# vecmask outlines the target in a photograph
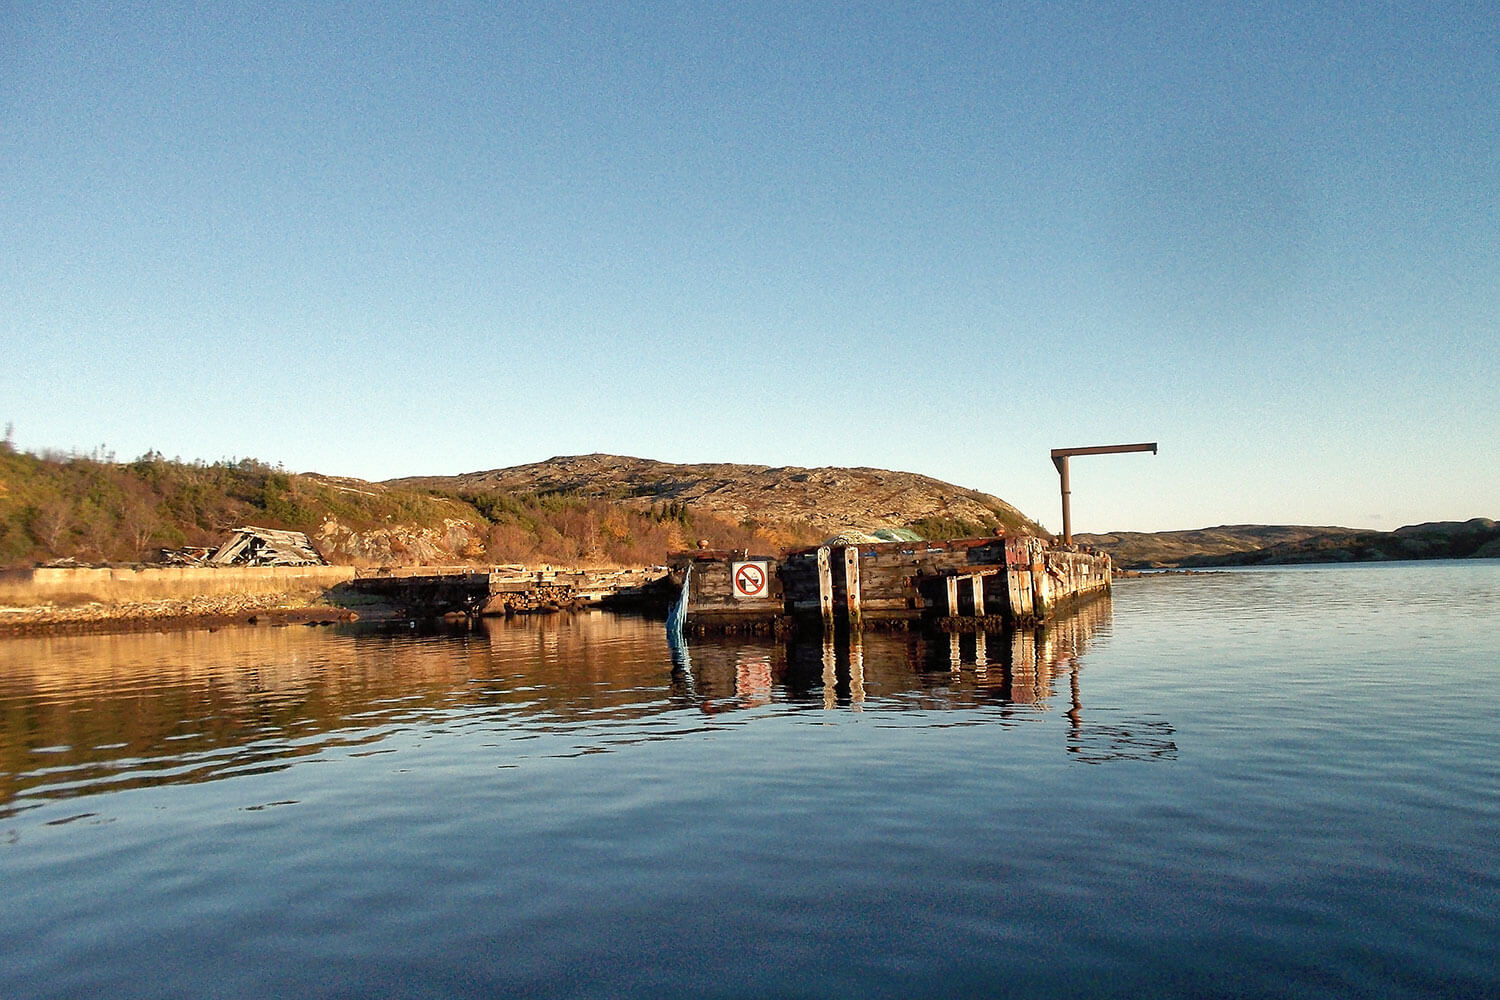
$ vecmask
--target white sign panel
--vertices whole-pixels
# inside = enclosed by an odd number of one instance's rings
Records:
[[[769,564],[765,562],[731,562],[731,568],[733,587],[733,596],[737,599],[758,599],[768,597],[770,593],[769,578]]]

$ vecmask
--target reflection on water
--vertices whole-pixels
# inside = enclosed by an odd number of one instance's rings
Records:
[[[1079,666],[1088,644],[1109,633],[1110,607],[1104,600],[1049,628],[988,635],[872,634],[838,641],[706,640],[668,651],[659,623],[599,613],[496,621],[476,631],[305,627],[18,639],[0,643],[0,816],[12,815],[42,801],[139,786],[197,782],[285,768],[302,759],[334,752],[356,755],[383,752],[379,745],[395,735],[443,725],[485,726],[500,740],[524,741],[551,734],[568,737],[547,755],[568,756],[647,739],[672,738],[753,719],[754,711],[936,712],[968,709],[971,721],[1003,722],[1060,709],[1068,721],[1066,751],[1083,761],[1173,755],[1172,728],[1161,721],[1110,722],[1084,708]]]
[[[674,660],[659,623],[592,614],[517,621],[474,632],[300,628],[0,641],[0,995],[12,1000],[63,996],[392,997],[937,996],[1500,996],[1495,966],[1500,705],[1500,561],[1466,565],[1272,570],[1136,580],[1057,629],[1002,636],[867,634],[858,642],[698,641]]]
[[[780,641],[732,637],[692,649],[690,657],[677,659],[673,694],[709,713],[760,707],[773,701],[863,711],[868,704],[883,709],[930,711],[985,708],[987,721],[1014,719],[1051,710],[1060,697],[1059,685],[1066,678],[1066,717],[1070,724],[1067,752],[1089,764],[1122,759],[1171,759],[1177,752],[1170,723],[1140,712],[1121,719],[1114,713],[1085,711],[1079,667],[1089,643],[1108,634],[1111,610],[1108,599],[1089,604],[1049,627],[1016,630],[1001,634],[870,633],[837,639]]]
[[[1049,710],[1060,677],[1074,673],[1080,656],[1095,635],[1108,627],[1110,609],[1106,601],[1093,603],[1074,616],[1045,629],[1025,629],[1002,634],[949,634],[914,631],[780,641],[760,638],[727,637],[716,642],[694,644],[687,669],[677,671],[678,695],[695,700],[706,713],[762,706],[774,701],[860,711],[867,707],[926,710],[1001,707],[1004,715]]]

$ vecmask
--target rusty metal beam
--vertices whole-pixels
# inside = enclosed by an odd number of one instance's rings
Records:
[[[1050,454],[1055,464],[1061,458],[1074,456],[1125,453],[1144,452],[1149,451],[1155,454],[1159,448],[1156,442],[1134,444],[1052,449]]]
[[[1060,475],[1061,497],[1063,528],[1063,543],[1069,545],[1073,544],[1071,525],[1070,496],[1069,457],[1077,456],[1146,452],[1157,453],[1158,447],[1156,442],[1130,444],[1051,449],[1051,458]]]

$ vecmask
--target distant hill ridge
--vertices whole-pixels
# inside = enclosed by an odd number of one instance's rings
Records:
[[[1500,557],[1500,525],[1490,518],[1475,518],[1467,521],[1427,522],[1385,531],[1324,526],[1229,525],[1192,530],[1150,533],[1126,532],[1075,535],[1075,541],[1109,552],[1118,564],[1127,568],[1199,568],[1220,566],[1406,560],[1411,559]]]
[[[736,522],[803,523],[826,535],[851,528],[866,529],[908,527],[927,537],[957,533],[988,534],[1001,527],[1046,535],[1045,530],[1010,504],[994,496],[913,473],[858,467],[801,468],[727,463],[676,464],[625,456],[593,454],[555,457],[542,462],[453,476],[400,478],[386,483],[390,487],[431,490],[454,496],[492,492],[557,494],[618,501],[639,511],[674,502]]]

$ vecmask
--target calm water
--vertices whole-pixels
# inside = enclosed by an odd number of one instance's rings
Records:
[[[699,641],[689,669],[674,672],[659,624],[598,614],[532,620],[472,634],[300,628],[0,641],[0,996],[955,996],[1497,996],[1500,978],[1500,562],[1251,571],[1121,582],[1113,599],[1050,631],[989,640],[867,636],[859,647]]]

